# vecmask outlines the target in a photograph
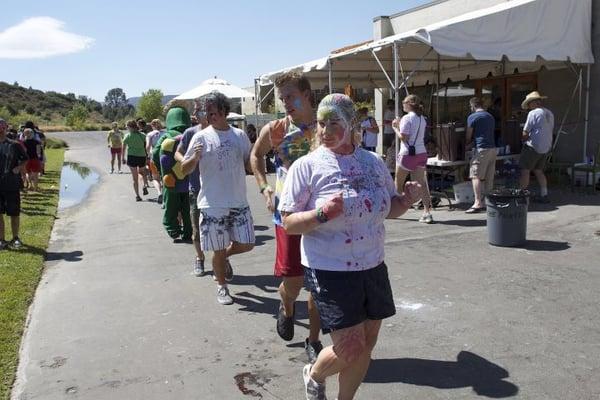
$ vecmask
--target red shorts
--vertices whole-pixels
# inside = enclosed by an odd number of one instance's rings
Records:
[[[122,150],[122,148],[110,148],[111,154],[112,155],[117,154],[121,154]]]
[[[290,235],[286,233],[283,227],[276,225],[275,227],[276,241],[276,257],[274,269],[274,275],[280,277],[295,277],[304,275],[304,269],[301,263],[300,247],[301,235]]]
[[[38,173],[42,171],[42,164],[40,160],[36,159],[30,159],[26,162],[25,169],[26,173]]]

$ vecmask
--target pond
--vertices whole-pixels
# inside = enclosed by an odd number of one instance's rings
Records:
[[[99,181],[99,175],[89,168],[77,163],[69,162],[65,162],[62,167],[60,185],[60,194],[58,208],[60,211],[78,204],[85,199],[91,187]]]

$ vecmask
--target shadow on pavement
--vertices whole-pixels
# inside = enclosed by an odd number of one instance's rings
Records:
[[[256,235],[255,238],[255,246],[261,246],[265,244],[267,242],[274,239],[274,237],[270,235]]]
[[[526,244],[522,248],[532,251],[563,251],[571,248],[571,245],[567,242],[562,242],[539,240],[527,240]]]
[[[254,230],[257,231],[265,231],[269,229],[269,227],[268,226],[260,225],[254,225]]]
[[[515,396],[519,390],[518,386],[504,380],[510,376],[507,370],[471,352],[461,351],[457,356],[457,362],[447,361],[405,358],[372,360],[371,364],[364,381],[371,383],[402,383],[432,387],[440,389],[451,389],[471,387],[478,395],[493,398],[503,398]]]
[[[81,251],[73,251],[69,252],[46,252],[46,261],[54,261],[63,260],[69,262],[78,262],[82,260],[83,252]]]
[[[467,220],[447,220],[443,221],[441,220],[437,220],[436,219],[435,224],[445,225],[449,225],[465,227],[483,227],[487,225],[486,219],[469,219]]]
[[[252,313],[258,313],[270,315],[275,319],[278,308],[279,310],[280,300],[277,298],[272,298],[260,296],[245,291],[243,292],[236,292],[234,296],[234,304],[242,306],[239,311],[244,311]],[[296,301],[295,325],[308,329],[308,324],[299,322],[299,319],[304,319],[308,318],[307,305],[307,301]]]
[[[239,275],[235,274],[233,279],[232,284],[238,286],[244,285],[247,286],[254,286],[267,293],[274,293],[278,291],[278,287],[282,279],[272,275],[263,275],[249,276]]]

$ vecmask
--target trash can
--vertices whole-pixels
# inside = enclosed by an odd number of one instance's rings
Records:
[[[486,196],[488,239],[489,243],[496,246],[510,247],[514,247],[522,245],[526,243],[527,218],[528,198],[530,194],[527,190],[515,189],[501,189],[494,190]]]

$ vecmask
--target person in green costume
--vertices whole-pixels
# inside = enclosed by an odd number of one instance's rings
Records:
[[[188,188],[189,184],[187,176],[181,171],[181,163],[175,160],[174,155],[184,132],[191,124],[190,117],[187,111],[181,107],[173,107],[168,112],[166,118],[166,132],[159,140],[153,149],[153,162],[160,167],[160,172],[163,184],[163,201],[164,207],[163,224],[170,237],[176,242],[191,242],[192,236],[192,228],[190,216]]]

